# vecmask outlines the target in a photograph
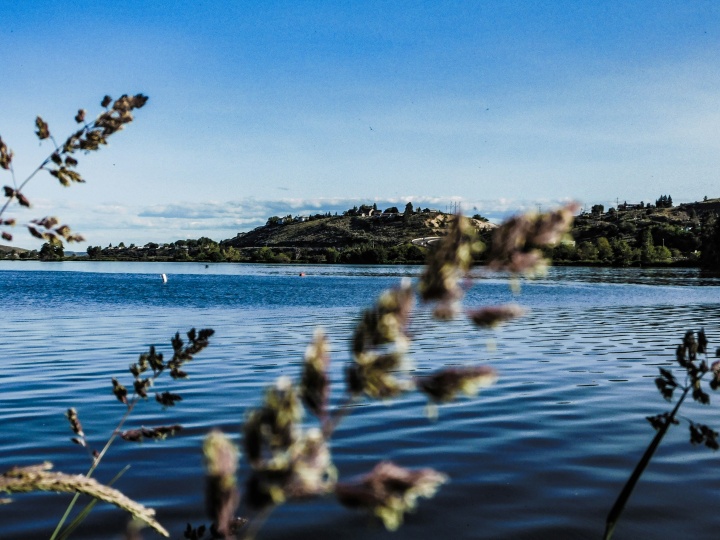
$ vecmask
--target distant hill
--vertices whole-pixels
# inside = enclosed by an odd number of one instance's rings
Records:
[[[662,208],[654,206],[643,206],[628,204],[621,204],[616,208],[611,208],[606,212],[585,212],[576,217],[573,231],[573,235],[576,240],[585,240],[605,236],[609,238],[620,236],[627,240],[631,240],[646,230],[657,231],[652,235],[660,237],[665,233],[669,238],[679,235],[687,238],[696,237],[702,220],[713,214],[720,213],[720,197],[700,202],[684,203],[677,206]]]
[[[341,215],[319,214],[311,216],[271,216],[265,225],[220,242],[204,237],[161,244],[151,242],[143,246],[119,244],[113,247],[88,246],[88,260],[240,262],[283,263],[416,264],[423,262],[435,241],[446,234],[454,215],[430,209],[416,210],[408,203],[406,213],[394,208],[379,211],[374,206],[364,205],[348,210]],[[720,231],[716,247],[708,240],[712,234],[716,215],[720,214],[720,198],[672,206],[672,198],[663,196],[653,205],[625,203],[606,210],[602,205],[594,205],[591,211],[576,216],[570,239],[565,239],[556,246],[546,249],[546,255],[556,263],[563,264],[615,266],[644,265],[675,265],[698,266],[711,253],[720,252]],[[478,215],[471,219],[484,243],[491,246],[493,230],[497,227]],[[13,250],[8,246],[0,246],[0,251]],[[28,258],[24,252],[18,258]]]
[[[720,197],[699,202],[687,203],[680,204],[677,208],[677,212],[686,212],[688,215],[694,210],[698,215],[712,213],[720,214]]]
[[[552,257],[555,262],[579,264],[587,263],[598,264],[612,264],[620,266],[664,264],[699,265],[704,238],[708,234],[716,215],[720,213],[720,198],[671,206],[672,200],[666,201],[666,207],[661,204],[652,205],[623,203],[607,211],[600,205],[593,206],[592,212],[584,212],[576,217],[572,232],[575,246],[562,245],[553,250]]]
[[[13,246],[1,245],[0,246],[0,252],[5,253],[10,253],[8,252],[14,251],[19,254],[20,253],[24,253],[29,251],[29,250]]]
[[[341,249],[365,244],[386,247],[409,243],[415,239],[437,236],[441,236],[446,233],[451,215],[435,211],[414,212],[406,216],[402,213],[377,213],[373,215],[353,215],[333,216],[321,215],[304,218],[289,219],[279,223],[270,221],[265,225],[246,233],[240,233],[234,238],[222,241],[220,245],[238,248],[257,248],[261,247],[282,248],[330,248]],[[477,228],[487,230],[494,228],[493,224],[479,220],[472,220]]]
[[[346,211],[342,216],[323,214],[308,216],[269,217],[265,225],[248,232],[240,233],[233,238],[216,242],[208,238],[181,240],[165,244],[149,243],[144,246],[125,246],[123,242],[113,247],[88,246],[88,260],[240,262],[284,263],[413,264],[425,262],[428,248],[441,236],[447,233],[453,215],[431,210],[400,212],[394,207],[381,212],[366,204]],[[496,227],[477,214],[472,221],[485,237]]]

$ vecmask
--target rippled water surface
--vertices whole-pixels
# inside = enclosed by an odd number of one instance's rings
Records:
[[[389,534],[367,517],[343,509],[329,499],[284,506],[272,514],[260,538],[367,538],[580,539],[601,537],[606,513],[654,433],[644,418],[669,409],[652,382],[660,366],[672,366],[674,348],[686,330],[705,327],[713,349],[720,345],[720,279],[691,270],[557,268],[544,279],[522,285],[520,297],[513,297],[507,280],[478,273],[466,300],[469,307],[517,300],[531,309],[526,317],[494,332],[474,330],[464,319],[436,324],[421,305],[412,323],[412,353],[418,375],[443,366],[488,363],[501,373],[498,383],[478,396],[441,407],[436,423],[427,419],[423,398],[413,393],[391,403],[366,402],[354,408],[335,434],[331,447],[341,478],[363,473],[384,458],[409,467],[432,466],[452,478],[432,501],[424,500],[397,532]],[[84,473],[90,460],[82,448],[72,444],[64,410],[76,407],[91,445],[101,447],[124,411],[111,392],[110,377],[131,383],[127,368],[151,343],[168,353],[170,336],[196,326],[216,329],[211,346],[188,365],[190,379],[169,385],[163,375],[155,390],[174,390],[185,400],[164,412],[153,400],[139,405],[126,427],[182,423],[185,429],[173,439],[140,445],[117,441],[95,476],[106,483],[127,463],[133,464],[116,485],[129,496],[157,510],[159,520],[179,539],[187,523],[204,523],[201,444],[209,428],[217,425],[237,438],[245,410],[260,403],[263,388],[282,375],[297,377],[303,353],[315,327],[322,326],[331,338],[336,403],[341,400],[343,366],[348,360],[348,339],[360,311],[384,289],[418,273],[418,267],[313,267],[245,265],[1,262],[0,279],[3,295],[3,335],[0,351],[0,470],[48,460],[65,473]],[[672,428],[638,486],[616,532],[616,538],[716,538],[720,520],[720,454],[689,444],[686,424]],[[11,505],[0,505],[0,538],[48,538],[70,497],[61,495],[16,495]],[[118,538],[126,523],[124,513],[99,504],[74,538]],[[720,428],[719,410],[688,403],[683,415]],[[167,285],[158,275],[168,273]]]

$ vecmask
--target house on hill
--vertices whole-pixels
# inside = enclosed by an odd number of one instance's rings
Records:
[[[645,206],[643,201],[642,201],[638,204],[627,203],[626,201],[623,203],[618,205],[618,211],[625,211],[643,209]]]

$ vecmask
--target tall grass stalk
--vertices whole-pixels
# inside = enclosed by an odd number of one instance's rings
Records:
[[[113,443],[125,423],[129,417],[138,400],[138,396],[135,395],[117,426],[99,454],[94,459],[85,476],[90,478]],[[80,494],[76,493],[67,507],[63,515],[56,526],[49,540],[56,540],[61,531],[62,527],[72,511],[79,498]],[[78,515],[78,517],[84,513],[81,522],[88,515],[92,507],[89,510]],[[75,522],[77,518],[70,525],[74,529],[80,524]],[[59,538],[66,538],[71,531],[67,531]],[[127,471],[127,466],[122,472]]]
[[[686,397],[690,389],[688,386],[683,392],[680,398],[664,424],[657,432],[630,476],[610,511],[606,519],[606,527],[604,535],[604,540],[610,540],[613,536],[616,525],[636,485],[668,430],[670,425],[674,423],[678,411]]]
[[[671,411],[646,418],[657,432],[628,479],[607,516],[604,536],[604,540],[611,540],[621,515],[635,487],[672,424],[679,424],[678,412],[689,394],[700,405],[710,405],[710,396],[703,389],[702,380],[709,372],[713,377],[708,386],[713,390],[720,390],[720,360],[708,365],[708,341],[702,328],[697,334],[697,340],[693,331],[686,332],[682,343],[676,348],[676,360],[680,368],[685,369],[685,381],[681,384],[669,369],[659,368],[660,376],[655,379],[655,383],[665,401],[672,401],[674,392],[680,389],[681,395]],[[713,450],[719,450],[718,433],[708,426],[689,421],[690,441],[693,445],[702,444]],[[720,348],[715,354],[720,358]],[[704,355],[702,360],[699,355]]]

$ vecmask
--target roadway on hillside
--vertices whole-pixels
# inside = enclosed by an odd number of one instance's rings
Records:
[[[431,237],[424,237],[411,240],[412,244],[423,247],[428,247],[434,244],[442,238],[438,236],[433,236]]]

